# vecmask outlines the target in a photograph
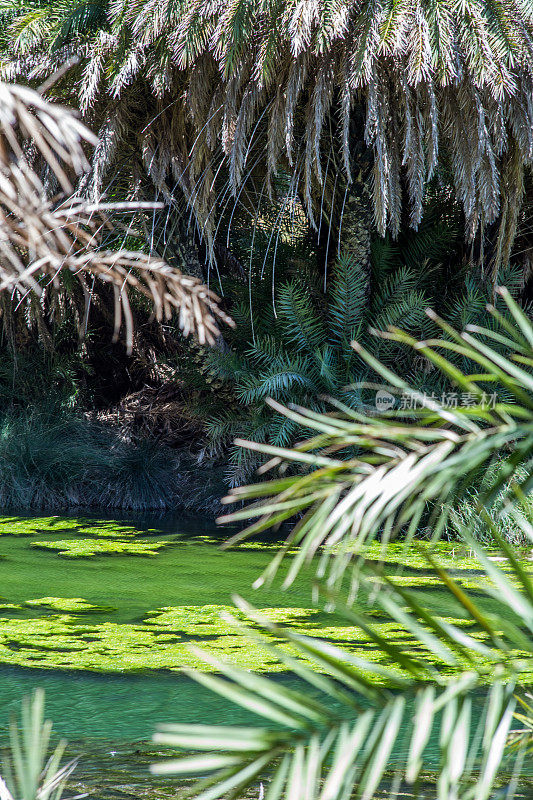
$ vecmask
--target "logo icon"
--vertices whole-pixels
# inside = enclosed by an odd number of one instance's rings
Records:
[[[376,392],[375,403],[377,410],[382,411],[386,411],[394,407],[395,403],[395,397],[391,393],[386,390],[381,389]]]

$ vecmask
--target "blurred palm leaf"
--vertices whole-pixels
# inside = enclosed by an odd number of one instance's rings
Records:
[[[376,790],[401,781],[410,786],[415,797],[428,791],[419,781],[429,769],[426,748],[430,740],[439,742],[440,762],[436,793],[439,800],[490,798],[497,784],[522,768],[527,749],[533,747],[532,721],[526,701],[519,697],[526,713],[516,714],[516,684],[530,680],[533,673],[533,593],[529,577],[510,561],[506,570],[490,561],[480,543],[468,541],[485,571],[486,587],[470,594],[438,565],[430,549],[425,551],[428,563],[441,578],[450,603],[461,606],[465,624],[453,624],[441,616],[448,603],[441,596],[433,609],[425,592],[405,588],[400,581],[386,575],[379,565],[365,565],[358,573],[357,601],[347,606],[336,602],[336,610],[365,634],[376,650],[388,657],[388,665],[324,641],[279,628],[237,597],[238,606],[252,619],[291,647],[280,649],[263,640],[263,646],[275,651],[280,660],[300,678],[302,689],[290,690],[276,682],[220,662],[205,653],[199,653],[221,676],[191,672],[196,681],[270,723],[263,727],[235,728],[229,726],[163,725],[153,741],[200,754],[154,765],[155,774],[201,775],[190,795],[205,800],[237,796],[260,779],[271,781],[266,798],[313,798],[329,800],[340,798],[374,798]],[[404,635],[392,643],[380,630],[380,614],[392,619]],[[243,629],[257,645],[258,633]],[[512,731],[513,718],[519,721],[519,730]],[[515,745],[510,751],[505,747],[510,737]]]
[[[48,754],[52,724],[44,718],[44,691],[39,689],[30,697],[25,697],[22,702],[20,731],[15,719],[11,722],[9,730],[10,738],[10,753],[4,764],[3,772],[4,778],[0,777],[0,800],[61,800],[67,780],[76,767],[76,759],[64,765],[60,766],[67,743],[62,739],[50,755]]]
[[[380,533],[386,540],[401,533],[410,541],[423,523],[437,540],[445,529],[455,497],[477,483],[481,472],[498,457],[501,461],[496,477],[481,499],[489,509],[508,479],[522,463],[526,468],[525,477],[514,485],[514,491],[527,493],[533,485],[530,466],[533,455],[533,329],[530,321],[504,288],[499,290],[511,314],[509,319],[493,311],[498,330],[474,327],[460,335],[439,319],[444,337],[420,343],[394,327],[384,336],[414,348],[457,385],[459,405],[448,405],[412,389],[407,382],[379,363],[368,351],[353,343],[360,356],[390,384],[390,391],[415,400],[418,407],[372,416],[354,411],[335,401],[340,413],[324,415],[299,408],[285,409],[271,400],[269,405],[303,427],[316,431],[316,436],[289,450],[252,442],[238,442],[245,447],[272,456],[263,469],[279,467],[281,476],[265,483],[235,488],[225,502],[254,499],[258,502],[223,517],[221,521],[258,520],[232,539],[231,543],[302,514],[289,537],[287,546],[299,545],[299,551],[286,583],[296,576],[298,567],[321,551],[321,575],[329,569],[330,578],[336,582],[353,556]],[[463,374],[446,356],[446,351],[466,356],[478,374]],[[283,476],[283,468],[291,462],[305,467],[305,474]],[[334,457],[349,446],[355,454],[350,459]],[[499,401],[496,389],[504,387],[509,401]],[[507,356],[491,346],[493,342],[507,345]],[[492,397],[480,384],[496,386]],[[467,405],[460,406],[461,397],[468,398]],[[268,575],[271,579],[276,571],[269,567]]]
[[[277,726],[241,729],[207,726],[165,726],[156,737],[156,742],[203,753],[153,767],[159,773],[204,776],[190,793],[202,800],[238,797],[245,788],[269,776],[268,800],[373,798],[381,787],[396,792],[404,780],[416,797],[426,793],[421,781],[430,737],[437,735],[441,759],[433,792],[439,800],[488,800],[501,782],[507,797],[512,797],[532,741],[532,709],[518,684],[530,685],[533,672],[533,585],[530,572],[501,534],[491,514],[493,500],[507,487],[506,508],[528,541],[533,541],[533,528],[521,511],[521,501],[530,490],[533,447],[533,325],[503,289],[510,320],[493,311],[500,330],[474,330],[460,335],[441,322],[446,338],[419,343],[394,328],[386,335],[415,347],[474,399],[468,406],[448,407],[434,400],[420,397],[420,408],[371,417],[338,406],[341,413],[329,416],[300,409],[284,410],[286,416],[316,431],[316,437],[289,451],[262,444],[247,445],[272,457],[267,467],[281,467],[281,476],[269,483],[234,490],[230,499],[256,499],[256,503],[229,516],[233,520],[259,518],[240,538],[304,513],[287,542],[300,545],[284,584],[290,584],[304,562],[320,552],[319,575],[328,575],[325,600],[363,633],[381,657],[379,665],[365,651],[345,652],[329,643],[277,628],[240,600],[240,607],[291,646],[277,655],[306,685],[298,692],[203,656],[223,677],[193,673],[197,681]],[[489,487],[478,496],[478,510],[502,555],[498,564],[466,527],[460,531],[484,575],[474,593],[439,565],[434,541],[423,546],[413,540],[423,521],[438,539],[457,497],[496,458],[503,459]],[[406,534],[406,546],[417,547],[443,588],[437,600],[410,588],[364,557],[367,542],[381,535],[383,547],[398,533]],[[478,383],[483,380],[503,384],[513,402],[488,404]],[[482,368],[480,374],[463,374],[440,353],[442,349],[462,353]],[[397,390],[411,391],[407,384],[359,348],[359,354]],[[392,642],[375,621],[385,615],[403,635]],[[284,465],[294,461],[308,471],[303,475],[283,475]],[[285,552],[282,548],[259,583],[273,577]],[[509,356],[502,356],[490,346],[491,339],[508,344]],[[357,454],[348,459],[334,458],[351,448]],[[311,669],[296,656],[315,662],[317,669]],[[510,483],[519,464],[526,470]],[[484,698],[481,710],[476,704],[481,690]],[[522,707],[516,714],[516,695]],[[520,728],[512,731],[513,718]]]

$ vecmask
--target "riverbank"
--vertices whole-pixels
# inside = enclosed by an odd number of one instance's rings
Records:
[[[197,457],[189,447],[173,448],[152,437],[132,434],[131,430],[109,419],[105,421],[53,405],[4,411],[0,415],[0,508],[21,511],[83,512],[104,513],[184,511],[215,514],[220,507],[219,500],[226,492],[222,467],[212,461],[199,466]]]

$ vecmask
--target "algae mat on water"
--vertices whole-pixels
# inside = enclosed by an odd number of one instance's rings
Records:
[[[0,575],[3,599],[0,605],[0,663],[42,668],[120,672],[205,666],[191,651],[191,643],[251,670],[276,671],[281,667],[270,651],[251,644],[221,613],[232,612],[231,595],[236,592],[248,598],[271,619],[303,633],[319,636],[373,660],[382,658],[366,635],[343,620],[312,607],[307,574],[287,592],[276,588],[252,592],[251,585],[273,557],[272,548],[256,544],[223,553],[206,535],[210,527],[193,521],[149,526],[55,517],[36,519],[10,517],[0,521]],[[389,549],[389,569],[397,574],[400,559],[407,567],[401,578],[401,583],[423,588],[428,601],[438,605],[446,616],[457,618],[457,609],[446,603],[433,578],[421,572],[419,557],[406,555],[399,546]],[[473,571],[478,565],[463,551],[443,548],[443,556],[452,568],[461,572],[463,584],[475,588],[479,579]],[[384,616],[374,619],[379,631],[408,650],[416,644]]]

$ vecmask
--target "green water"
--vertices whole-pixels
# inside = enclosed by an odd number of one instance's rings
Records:
[[[69,740],[69,755],[81,758],[75,774],[80,784],[73,787],[77,790],[91,790],[91,796],[103,800],[113,800],[115,789],[120,788],[118,796],[128,800],[139,797],[139,792],[152,792],[154,785],[161,790],[174,791],[175,782],[169,779],[156,781],[148,772],[149,764],[164,757],[154,752],[149,740],[158,722],[208,722],[220,724],[253,724],[257,719],[237,707],[228,705],[223,699],[201,687],[185,676],[158,673],[142,675],[96,675],[85,672],[66,672],[31,670],[5,667],[0,669],[0,713],[2,738],[6,738],[5,727],[11,712],[16,711],[21,697],[37,686],[45,688],[47,716],[54,721],[55,733]],[[295,683],[291,679],[280,677],[284,683]]]
[[[270,618],[353,649],[372,661],[382,658],[363,634],[343,621],[312,606],[307,575],[285,592],[278,584],[268,590],[252,591],[251,584],[271,560],[274,549],[262,543],[227,552],[219,548],[214,527],[209,521],[174,519],[116,522],[53,517],[44,519],[13,517],[0,520],[0,719],[5,723],[22,696],[37,685],[46,689],[48,715],[54,720],[55,731],[71,740],[71,752],[81,755],[78,789],[96,791],[96,798],[156,796],[146,767],[156,756],[150,750],[149,739],[157,723],[172,721],[246,724],[253,721],[249,715],[202,688],[179,672],[182,667],[203,665],[189,650],[192,643],[248,669],[275,673],[281,667],[270,653],[250,644],[229,622],[220,619],[220,612],[232,609],[231,594],[241,594],[265,611]],[[429,601],[442,603],[442,613],[454,617],[456,612],[415,560],[391,548],[392,557],[403,562],[402,582],[423,588]],[[449,566],[462,575],[463,584],[476,588],[476,565],[463,550],[442,549]],[[390,638],[403,635],[388,619],[376,620],[376,624]],[[292,685],[294,678],[280,673],[276,679]],[[435,742],[429,748],[436,765],[437,751]],[[388,568],[397,574],[399,565],[392,563]],[[159,788],[166,797],[164,781]],[[119,784],[123,793],[113,794]]]
[[[183,667],[201,666],[199,659],[190,653],[190,644],[208,644],[209,649],[234,660],[243,667],[271,671],[279,667],[271,656],[247,645],[231,624],[220,619],[221,612],[233,610],[232,594],[245,595],[276,620],[317,630],[332,622],[329,617],[310,607],[308,583],[304,578],[285,593],[277,588],[254,593],[250,584],[268,564],[274,551],[262,546],[223,552],[215,540],[189,521],[150,527],[87,523],[74,526],[72,521],[58,518],[49,520],[12,520],[0,525],[0,618],[0,663],[31,667],[108,672],[127,672],[151,669],[178,670]],[[112,552],[76,558],[81,543],[83,555],[97,543]],[[331,636],[354,635],[345,622],[343,629],[330,631]],[[129,556],[111,551],[126,544],[133,550]],[[153,555],[134,551],[140,546],[151,546]]]

